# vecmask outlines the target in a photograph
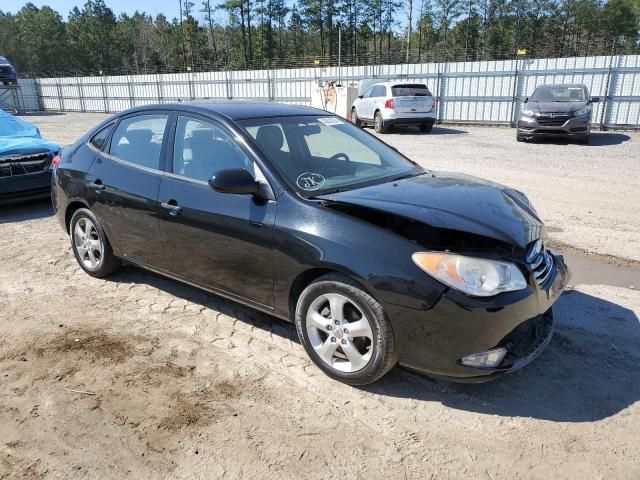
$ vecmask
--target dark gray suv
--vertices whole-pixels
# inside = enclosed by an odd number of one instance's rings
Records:
[[[588,143],[591,124],[592,103],[597,102],[598,98],[592,98],[586,86],[581,84],[564,84],[562,85],[541,85],[536,88],[531,96],[525,99],[524,104],[517,123],[517,141],[521,142],[529,138],[537,138],[545,136],[557,136],[573,138],[582,143]]]

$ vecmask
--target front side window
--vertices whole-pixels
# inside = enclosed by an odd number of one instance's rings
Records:
[[[232,136],[220,126],[200,120],[183,116],[179,116],[176,130],[173,160],[173,172],[196,180],[207,181],[219,170],[244,168],[255,176],[253,163],[241,149]]]
[[[291,186],[304,196],[310,196],[340,190],[347,190],[406,176],[413,176],[421,174],[425,171],[376,138],[338,117],[294,116],[243,120],[238,122],[261,147],[272,164],[280,171]],[[264,142],[267,135],[275,137],[268,141],[269,148],[265,148]],[[282,149],[285,141],[289,152]]]
[[[165,129],[168,117],[166,114],[144,114],[126,118],[120,122],[113,135],[109,153],[116,158],[145,167],[160,170],[160,157]]]

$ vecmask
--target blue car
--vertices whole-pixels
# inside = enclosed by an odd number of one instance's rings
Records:
[[[25,200],[48,197],[50,193],[51,170],[54,159],[61,148],[57,145],[42,139],[39,129],[34,125],[0,110],[0,204],[21,202]]]
[[[6,57],[0,56],[0,81],[5,85],[17,85],[17,73],[15,67],[11,63]]]

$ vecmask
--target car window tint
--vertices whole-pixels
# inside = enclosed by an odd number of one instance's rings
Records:
[[[115,157],[147,168],[160,169],[160,156],[163,138],[168,116],[146,114],[127,118],[121,121],[113,134],[110,150],[110,154]]]
[[[234,138],[221,127],[207,122],[179,115],[176,131],[173,160],[173,172],[196,180],[207,181],[218,171],[227,169],[242,168],[247,170],[255,177],[253,163],[241,149]]]
[[[432,95],[426,85],[420,84],[407,84],[403,85],[396,85],[392,87],[392,93],[394,97],[409,96],[430,96]]]
[[[113,124],[110,124],[100,130],[91,138],[90,142],[96,149],[102,150],[104,147],[110,131]]]
[[[309,152],[312,156],[321,159],[329,159],[340,154],[340,160],[345,161],[343,156],[346,155],[350,161],[368,164],[381,165],[381,160],[379,155],[363,143],[353,141],[353,138],[346,133],[336,129],[332,126],[323,124],[319,124],[319,132],[310,134],[304,136]],[[332,139],[328,143],[327,139]]]

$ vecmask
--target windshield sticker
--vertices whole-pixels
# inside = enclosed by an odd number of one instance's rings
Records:
[[[311,172],[305,172],[298,177],[296,181],[297,186],[301,189],[307,191],[311,191],[316,190],[320,188],[324,185],[325,181],[325,177],[320,174]]]
[[[344,123],[344,122],[339,119],[335,117],[320,117],[322,118],[318,118],[318,121],[325,125],[329,126],[340,125]]]

